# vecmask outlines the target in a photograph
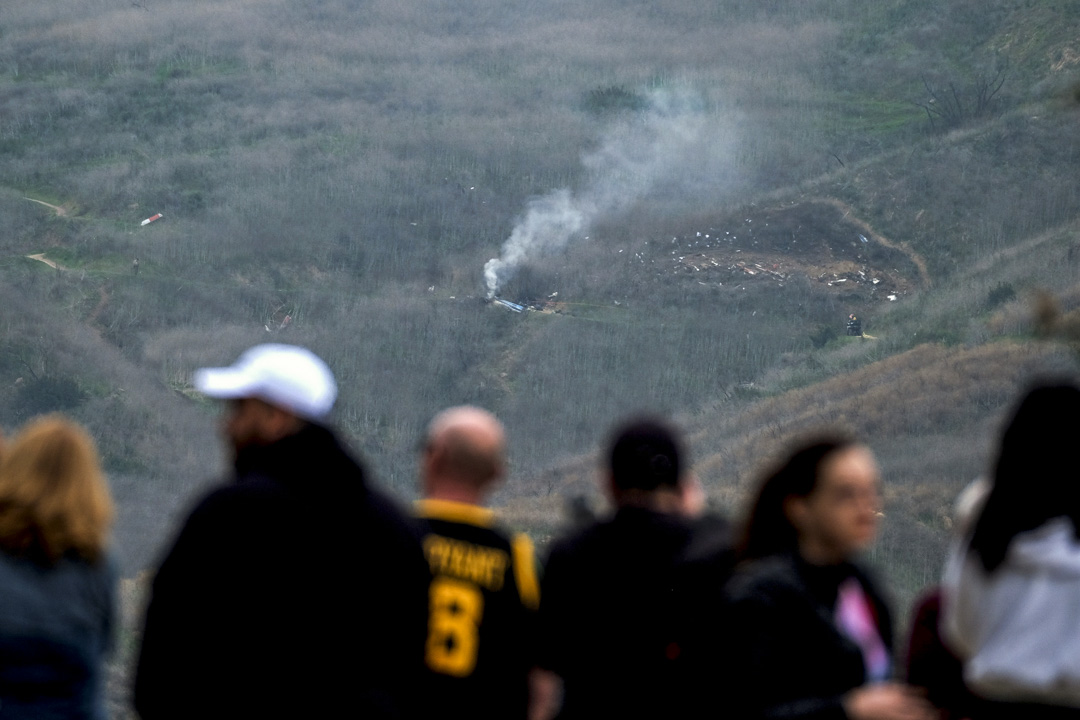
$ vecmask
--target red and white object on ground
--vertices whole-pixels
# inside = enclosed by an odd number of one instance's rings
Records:
[[[162,213],[158,213],[146,219],[141,222],[141,226],[145,226],[163,217]]]

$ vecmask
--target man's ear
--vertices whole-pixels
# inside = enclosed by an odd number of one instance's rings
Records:
[[[425,465],[436,471],[441,471],[445,463],[446,449],[445,443],[441,438],[437,438],[426,443],[423,456]]]
[[[683,514],[689,517],[698,517],[704,514],[708,500],[702,484],[696,474],[692,472],[686,472],[680,480],[678,487]]]

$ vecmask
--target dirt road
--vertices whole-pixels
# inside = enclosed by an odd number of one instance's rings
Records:
[[[27,258],[41,262],[55,269],[62,270],[67,269],[54,261],[46,258],[44,253],[37,253],[39,254],[28,255]]]
[[[64,207],[51,204],[47,202],[24,196],[24,199],[47,207],[53,210],[57,216],[62,217],[67,216],[67,211]]]

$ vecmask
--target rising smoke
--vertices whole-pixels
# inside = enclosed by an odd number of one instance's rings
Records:
[[[532,200],[503,245],[500,256],[489,260],[484,267],[484,278],[489,300],[525,264],[531,260],[562,249],[583,235],[595,221],[616,216],[655,192],[715,197],[727,184],[728,153],[732,147],[730,125],[708,111],[699,97],[690,93],[661,90],[650,93],[646,109],[608,127],[597,150],[584,156],[582,162],[588,172],[583,187],[575,192],[565,187]]]

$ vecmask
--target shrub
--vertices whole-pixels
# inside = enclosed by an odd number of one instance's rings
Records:
[[[77,406],[83,402],[85,395],[75,380],[68,377],[45,376],[20,383],[13,404],[14,415],[21,421],[43,413],[68,410]]]
[[[809,337],[814,347],[818,349],[822,348],[829,342],[833,340],[837,337],[837,331],[830,325],[823,324],[818,326],[814,332],[810,333]]]
[[[993,309],[1016,298],[1016,293],[1012,285],[1003,281],[997,284],[988,294],[986,303],[987,309]]]
[[[595,88],[587,94],[584,103],[585,109],[592,113],[600,115],[625,111],[639,111],[644,109],[647,103],[644,97],[621,86],[612,86]]]

